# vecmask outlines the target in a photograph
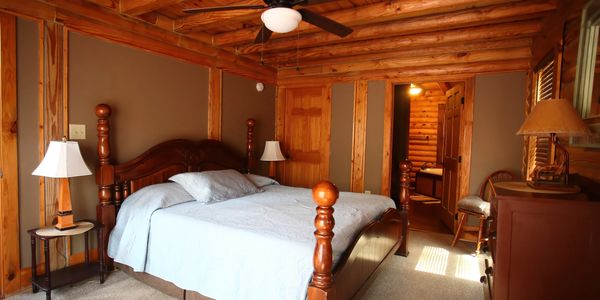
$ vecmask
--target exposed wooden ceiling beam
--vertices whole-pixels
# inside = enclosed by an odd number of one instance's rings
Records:
[[[401,57],[411,57],[429,55],[438,55],[442,54],[466,52],[481,50],[503,49],[524,47],[531,48],[532,42],[532,38],[528,38],[508,39],[487,41],[472,41],[460,43],[454,43],[447,45],[429,47],[423,48],[395,49],[390,51],[355,55],[331,58],[312,60],[303,60],[298,67],[306,67],[353,62],[370,61],[375,61],[385,59]],[[287,64],[277,66],[280,70],[288,68],[297,68],[296,62],[291,62]]]
[[[330,46],[325,46],[310,48],[305,48],[300,51],[277,52],[265,54],[265,61],[270,65],[275,65],[294,63],[297,59],[301,63],[305,60],[312,60],[371,53],[395,50],[396,49],[404,49],[412,47],[430,47],[447,44],[471,41],[492,40],[532,36],[538,33],[541,29],[541,23],[538,21],[525,21],[475,27],[467,30],[459,29],[396,37],[387,39],[368,40],[348,43],[339,44],[334,47]]]
[[[443,94],[445,94],[447,90],[451,88],[447,82],[436,82],[436,83],[441,91],[442,91]]]
[[[176,19],[174,28],[176,32],[184,33],[196,31],[200,29],[211,28],[238,17],[245,16],[253,17],[261,10],[245,9],[242,10],[214,11],[215,12],[198,13]],[[227,5],[229,6],[256,5],[264,5],[265,3],[261,0],[244,0]]]
[[[290,86],[301,85],[322,84],[325,82],[339,82],[355,80],[377,80],[396,79],[400,78],[406,82],[414,81],[433,80],[455,81],[464,78],[473,76],[475,74],[497,72],[520,71],[528,70],[530,67],[529,59],[518,59],[514,60],[491,62],[482,62],[436,66],[432,66],[413,68],[407,68],[376,70],[365,72],[352,72],[340,74],[327,74],[319,76],[303,76],[284,78],[279,78],[277,82],[278,86]]]
[[[529,59],[531,56],[531,50],[525,46],[520,48],[486,50],[465,52],[463,51],[454,53],[433,55],[427,55],[408,57],[399,56],[395,58],[354,62],[331,64],[320,66],[293,68],[278,71],[278,78],[284,78],[298,76],[312,76],[316,75],[340,73],[357,72],[382,69],[394,69],[399,68],[437,66],[453,64],[468,63],[490,61],[496,61],[516,59]]]
[[[118,7],[119,1],[120,0],[88,0],[88,1],[107,8],[115,9]]]
[[[399,35],[421,32],[436,31],[442,28],[446,29],[495,23],[519,18],[535,16],[556,9],[557,5],[553,3],[536,1],[527,3],[511,3],[491,7],[479,8],[432,16],[420,17],[380,24],[375,24],[354,28],[354,32],[345,38],[340,38],[327,32],[317,32],[296,38],[274,39],[265,44],[263,49],[260,44],[248,44],[237,48],[237,53],[242,54],[253,53],[261,51],[269,51],[311,47],[342,42],[358,41],[378,37],[387,38]]]
[[[120,13],[132,16],[136,16],[151,12],[167,6],[177,4],[186,0],[120,0]]]
[[[367,5],[349,9],[339,10],[323,14],[325,16],[348,26],[395,20],[411,17],[453,11],[473,7],[479,7],[502,3],[513,2],[518,0],[443,0],[433,1],[411,0],[391,0]],[[247,43],[253,40],[260,27],[261,26],[243,29],[235,31],[219,34],[215,36],[215,45],[234,45]],[[302,21],[297,29],[304,33],[313,32],[321,29]],[[297,34],[293,32],[285,35],[289,36]]]
[[[94,4],[79,0],[51,0],[46,3],[33,0],[22,0],[18,1],[6,0],[0,0],[0,10],[27,16],[60,22],[64,24],[68,29],[81,32],[115,42],[188,61],[203,66],[220,68],[232,73],[266,82],[274,82],[276,74],[274,69],[267,67],[247,58],[238,56],[228,51],[205,44],[198,40],[152,26],[140,21],[118,15],[116,11],[100,7]]]

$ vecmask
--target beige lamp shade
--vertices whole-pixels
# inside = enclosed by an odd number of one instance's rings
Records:
[[[590,135],[591,131],[579,116],[571,104],[566,99],[551,99],[547,100],[542,100],[537,103],[533,110],[528,116],[516,134],[522,135],[547,136],[554,134],[558,136],[581,136]]]
[[[51,141],[45,156],[39,166],[33,171],[32,175],[56,178],[66,178],[89,175],[92,174],[86,165],[83,159],[77,142],[71,141]]]
[[[281,152],[279,141],[266,141],[264,151],[260,159],[262,161],[281,161],[285,160],[285,158]]]

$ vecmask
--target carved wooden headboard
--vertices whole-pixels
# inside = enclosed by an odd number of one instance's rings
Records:
[[[240,156],[227,145],[217,140],[190,141],[186,140],[172,140],[161,143],[151,148],[132,160],[119,164],[111,164],[110,131],[109,118],[111,114],[111,107],[105,104],[98,104],[95,111],[98,118],[97,132],[98,136],[98,165],[96,179],[99,190],[99,203],[97,207],[97,221],[105,226],[103,238],[105,249],[108,235],[114,226],[119,207],[126,197],[137,190],[148,185],[166,182],[173,175],[184,172],[227,169],[235,169],[241,172],[249,172],[253,163],[253,130],[255,123],[251,118],[246,122],[247,128],[246,153],[245,157]],[[110,261],[104,251],[105,261]]]

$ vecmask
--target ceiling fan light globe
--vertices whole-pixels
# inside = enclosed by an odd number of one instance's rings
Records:
[[[274,7],[276,8],[271,8],[264,11],[261,16],[261,19],[265,25],[268,29],[274,32],[281,33],[287,33],[292,31],[297,28],[302,18],[301,14],[297,11],[293,9],[285,7]]]

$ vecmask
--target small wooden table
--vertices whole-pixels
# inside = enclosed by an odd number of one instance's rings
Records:
[[[103,245],[103,225],[91,220],[82,220],[74,223],[78,226],[71,229],[60,231],[52,226],[41,228],[32,229],[28,231],[31,238],[32,281],[32,292],[37,293],[40,289],[46,292],[46,299],[51,300],[51,290],[77,282],[96,275],[100,275],[100,283],[104,283],[104,256],[102,247],[98,247],[98,252],[99,262],[95,263],[90,263],[89,247],[89,231],[95,229],[97,230],[98,245]],[[84,233],[85,245],[85,263],[70,266],[50,272],[49,241],[56,238],[78,235]],[[42,276],[38,275],[36,269],[36,239],[43,241],[45,262],[45,271]]]

